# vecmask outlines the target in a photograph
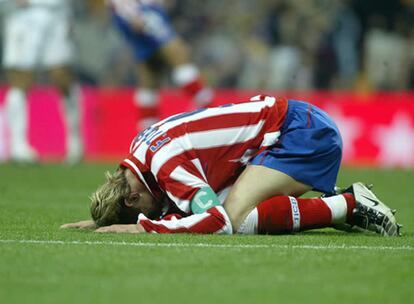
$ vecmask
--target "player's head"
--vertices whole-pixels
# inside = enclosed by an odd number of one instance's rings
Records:
[[[92,194],[90,207],[91,215],[97,226],[106,226],[114,224],[131,224],[136,223],[139,213],[144,213],[147,217],[152,218],[155,214],[159,213],[160,206],[156,202],[147,189],[140,184],[131,186],[126,175],[127,169],[121,168],[112,174],[108,172],[106,174],[106,182],[102,185]]]
[[[114,173],[106,172],[106,182],[97,189],[91,196],[91,205],[90,207],[91,215],[97,226],[105,226],[123,222],[125,219],[120,218],[124,205],[124,200],[130,196],[130,189],[125,176],[123,170],[118,170]]]

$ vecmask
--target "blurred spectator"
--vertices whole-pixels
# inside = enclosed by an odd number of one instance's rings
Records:
[[[409,56],[408,51],[408,42],[399,30],[395,31],[388,30],[386,24],[386,19],[378,15],[371,17],[369,28],[366,35],[365,46],[365,57],[366,71],[369,83],[376,89],[403,89],[407,87],[408,81],[408,74],[407,65]]]
[[[293,7],[287,6],[279,7],[278,14],[274,16],[274,22],[277,23],[278,30],[277,30],[279,38],[275,44],[271,47],[268,60],[269,70],[269,75],[266,87],[270,89],[281,89],[285,88],[289,89],[297,87],[297,76],[300,72],[302,64],[302,53],[299,47],[300,19],[297,12]]]
[[[332,17],[334,26],[333,29],[333,45],[336,57],[338,68],[338,81],[337,86],[343,88],[351,88],[353,85],[358,75],[359,65],[358,43],[360,38],[361,29],[361,25],[355,13],[350,6],[350,1],[346,0],[341,0],[334,2],[337,6],[335,12]]]
[[[128,83],[132,83],[132,78],[130,67],[133,59],[129,51],[124,42],[112,26],[108,11],[102,0],[88,0],[84,2],[78,2],[77,13],[77,19],[73,26],[74,39],[77,46],[77,54],[76,67],[80,80],[84,83],[94,85],[118,85]]]

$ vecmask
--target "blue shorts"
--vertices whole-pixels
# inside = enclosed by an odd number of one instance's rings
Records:
[[[163,8],[156,6],[147,5],[139,7],[144,19],[152,26],[150,26],[142,32],[136,32],[127,21],[115,13],[112,14],[112,18],[115,25],[125,38],[132,49],[136,61],[145,61],[155,54],[161,47],[175,37],[176,33],[173,28],[167,15]]]
[[[277,143],[254,157],[249,164],[260,165],[283,172],[298,181],[312,187],[314,191],[319,191],[325,193],[333,193],[342,157],[342,140],[338,128],[330,117],[322,110],[314,106],[304,102],[288,100],[288,109],[285,121],[282,126],[280,138]]]

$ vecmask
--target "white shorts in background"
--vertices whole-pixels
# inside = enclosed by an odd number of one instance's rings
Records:
[[[73,47],[70,35],[70,22],[68,14],[62,14],[61,11],[47,8],[34,7],[18,9],[11,12],[5,17],[3,49],[3,65],[6,69],[31,70],[39,66],[43,68],[48,68],[71,64],[73,53]]]

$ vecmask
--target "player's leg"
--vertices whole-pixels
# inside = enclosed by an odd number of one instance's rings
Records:
[[[342,195],[336,195],[325,198],[303,199],[295,197],[300,195],[307,190],[313,189],[327,193],[333,193],[342,153],[342,145],[339,133],[335,125],[326,113],[312,106],[301,102],[289,101],[289,107],[285,122],[281,129],[282,137],[273,147],[256,156],[243,174],[239,178],[225,203],[225,208],[228,213],[236,231],[242,232],[279,233],[326,227],[345,223],[388,236],[398,235],[399,227],[390,209],[384,204],[368,189],[358,182]],[[258,205],[247,217],[242,225],[241,220],[254,205]],[[280,197],[279,194],[291,196]],[[275,197],[269,198],[273,192]]]
[[[377,196],[367,187],[361,183],[355,183],[341,194],[328,197],[318,198],[297,198],[290,196],[279,196],[273,197],[261,203],[255,208],[249,214],[238,229],[237,233],[248,234],[278,234],[295,232],[318,228],[332,227],[346,231],[368,231],[380,234],[384,236],[399,236],[401,225],[397,223],[394,215],[395,211],[391,209],[377,198]]]
[[[123,36],[130,47],[133,53],[136,64],[136,70],[138,78],[138,86],[134,98],[134,103],[138,110],[140,121],[137,127],[139,130],[143,130],[158,121],[159,117],[158,113],[159,97],[159,82],[160,70],[158,65],[156,65],[157,59],[157,52],[164,38],[158,38],[157,34],[159,29],[163,32],[162,28],[153,30],[156,32],[148,31],[137,31],[132,28],[130,24],[117,14],[114,14],[112,19],[115,26]],[[165,39],[170,39],[168,33]]]
[[[158,109],[159,103],[159,74],[155,68],[153,64],[151,64],[150,60],[136,62],[137,63],[136,67],[139,80],[139,85],[134,96],[134,102],[139,112],[140,120],[138,128],[139,130],[143,130],[155,123],[159,120],[159,113]]]
[[[162,46],[160,50],[161,55],[165,61],[172,69],[172,78],[175,84],[182,89],[184,93],[188,94],[192,98],[196,105],[196,106],[203,107],[209,106],[213,100],[214,94],[211,88],[207,87],[202,79],[198,68],[191,62],[188,47],[180,38],[174,37]]]
[[[72,62],[73,54],[73,45],[70,35],[70,22],[68,14],[63,13],[52,16],[49,23],[50,28],[47,33],[47,39],[44,40],[44,50],[42,54],[41,61],[42,65],[49,71],[49,76],[52,83],[59,91],[61,96],[61,100],[64,107],[64,112],[66,127],[66,161],[69,163],[75,163],[80,161],[83,156],[83,145],[80,126],[81,120],[81,108],[80,104],[81,94],[80,88],[73,76],[70,66]]]
[[[59,90],[61,97],[61,102],[64,107],[64,113],[66,128],[66,161],[71,164],[81,161],[83,154],[83,142],[81,132],[81,106],[80,102],[81,98],[81,90],[74,80],[73,75],[70,68],[66,66],[60,67],[49,68],[49,77],[54,86]]]
[[[5,97],[5,110],[10,132],[10,155],[12,160],[18,162],[34,162],[37,158],[37,154],[33,147],[30,145],[28,135],[28,111],[27,92],[33,81],[33,75],[31,71],[25,71],[11,70],[7,72],[7,78],[9,86],[10,86]]]
[[[4,22],[3,61],[3,65],[7,72],[7,79],[9,86],[5,99],[5,110],[9,126],[11,138],[11,158],[18,162],[31,162],[37,159],[37,155],[35,151],[29,143],[27,131],[28,121],[27,93],[31,86],[33,81],[33,71],[35,67],[41,44],[41,38],[44,28],[41,20],[31,19],[30,11],[21,10],[11,12],[6,17]]]
[[[310,191],[312,187],[297,181],[288,175],[282,172],[262,166],[249,165],[238,178],[231,191],[226,199],[224,206],[233,225],[233,230],[238,231],[241,225],[249,214],[256,206],[270,198],[276,196],[284,196],[288,195],[295,196],[299,196],[306,192]]]
[[[239,227],[237,232],[244,234],[280,234],[296,232],[319,228],[334,227],[338,225],[346,225],[351,228],[354,223],[354,214],[357,202],[352,194],[346,194],[333,196],[328,198],[296,198],[292,196],[275,196],[261,203],[255,208],[249,214],[244,221]]]
[[[156,53],[162,57],[164,62],[172,69],[172,76],[174,83],[178,86],[193,99],[197,106],[207,106],[212,102],[213,94],[212,89],[206,88],[195,65],[191,63],[188,49],[184,42],[178,37],[171,24],[171,22],[164,9],[158,6],[148,5],[145,12],[142,16],[145,25],[142,34],[136,34],[132,38],[124,29],[124,32],[129,40],[135,40],[135,47],[152,52]],[[123,25],[118,20],[117,24],[120,28]],[[144,38],[143,43],[138,43],[141,38]]]

